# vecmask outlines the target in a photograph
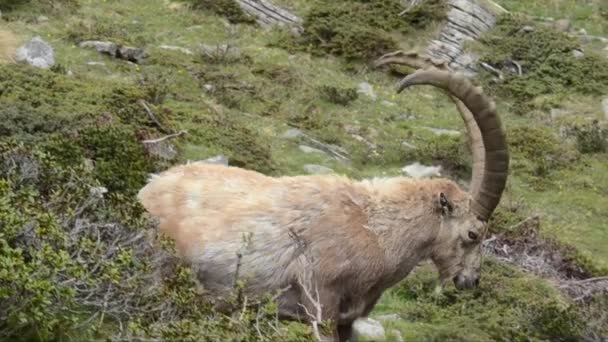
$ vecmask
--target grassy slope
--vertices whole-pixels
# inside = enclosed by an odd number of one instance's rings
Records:
[[[235,110],[220,107],[222,112],[269,142],[272,159],[276,164],[275,174],[301,174],[305,163],[319,163],[356,177],[383,174],[397,174],[402,166],[414,160],[399,145],[404,140],[415,145],[424,144],[431,135],[422,126],[463,130],[460,119],[453,106],[445,97],[424,87],[414,89],[395,97],[393,87],[396,80],[380,72],[347,73],[340,61],[330,58],[317,58],[301,53],[290,54],[285,50],[267,47],[279,34],[275,32],[267,32],[244,25],[235,26],[236,32],[230,33],[222,18],[185,9],[170,9],[167,1],[130,0],[126,1],[82,1],[83,7],[75,15],[39,25],[13,21],[7,25],[12,31],[22,33],[23,40],[39,33],[56,48],[58,63],[73,71],[75,77],[95,84],[97,80],[132,83],[142,74],[165,75],[169,94],[162,106],[176,113],[172,124],[179,129],[187,129],[192,133],[182,142],[186,159],[202,159],[218,153],[231,153],[199,123],[200,118],[215,114],[219,98],[206,94],[192,74],[204,67],[197,58],[156,48],[162,44],[175,45],[195,49],[198,43],[212,44],[232,41],[251,57],[251,62],[220,65],[217,72],[237,76],[239,81],[254,86],[259,97],[253,99],[251,94],[238,90],[230,94],[238,100]],[[574,171],[562,171],[561,181],[540,192],[530,189],[525,177],[514,173],[509,194],[512,198],[523,197],[532,210],[546,213],[543,231],[572,243],[593,257],[598,264],[608,265],[608,251],[603,247],[608,239],[603,228],[607,219],[604,213],[608,165],[604,156],[588,156],[589,164]],[[413,323],[390,323],[410,337],[418,331],[429,339],[438,338],[445,332],[476,335],[480,341],[489,338],[486,330],[496,328],[482,321],[508,311],[506,320],[513,324],[529,320],[522,311],[526,303],[510,303],[508,298],[529,294],[536,297],[547,296],[557,304],[562,300],[538,279],[498,267],[489,276],[497,283],[486,285],[499,300],[480,306],[467,307],[460,301],[461,309],[439,305],[427,309],[439,312],[431,317],[416,312],[417,299],[403,293],[402,288],[415,287],[427,288],[433,282],[428,270],[387,294],[380,303],[377,312],[396,312]],[[311,131],[318,138],[338,143],[353,153],[354,166],[343,165],[327,157],[305,154],[298,149],[298,143],[279,137],[300,112],[324,123]],[[87,31],[98,36],[146,46],[152,56],[151,63],[139,66],[129,64],[100,55],[92,51],[76,48],[69,38]],[[378,96],[377,102],[361,96],[346,107],[319,100],[319,86],[354,87],[363,80],[372,84]],[[357,125],[363,128],[361,135],[381,146],[378,157],[367,157],[365,145],[353,139],[340,128],[345,124]],[[539,119],[532,117],[513,117],[502,111],[507,127],[516,124],[539,125]],[[265,72],[279,68],[290,81],[287,86]],[[593,99],[585,108],[585,112],[595,115],[600,111],[598,99]],[[448,315],[461,313],[464,327],[457,327]],[[605,33],[605,26],[589,24],[590,32]],[[415,120],[394,119],[405,113],[415,113]],[[106,67],[86,65],[90,61],[102,61]],[[509,8],[518,8],[514,0],[503,4]],[[393,101],[397,106],[382,105],[381,100]],[[498,284],[505,282],[504,292]]]

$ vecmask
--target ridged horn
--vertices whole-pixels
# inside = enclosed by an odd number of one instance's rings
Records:
[[[469,136],[474,147],[475,141],[482,140],[485,153],[480,153],[484,156],[482,178],[479,186],[472,189],[473,205],[472,209],[482,220],[488,220],[499,202],[505,187],[508,175],[509,163],[509,154],[505,134],[499,117],[496,112],[495,104],[485,96],[481,90],[473,85],[467,78],[462,75],[443,70],[431,69],[433,70],[419,70],[403,79],[398,85],[397,92],[399,93],[408,87],[415,85],[431,85],[442,89],[462,102],[470,112],[478,126],[481,137]],[[473,156],[474,169],[480,165],[478,150]],[[474,173],[474,178],[480,175]],[[477,182],[473,179],[473,183]]]
[[[480,184],[483,176],[485,161],[485,149],[479,128],[472,114],[463,103],[447,91],[440,89],[445,92],[456,106],[468,132],[469,144],[473,157],[472,174],[470,188],[471,193],[476,193],[479,189]],[[415,51],[406,52],[398,49],[397,51],[385,54],[377,59],[372,66],[378,68],[387,65],[396,64],[405,65],[411,68],[418,69],[422,69],[437,68],[441,70],[450,70],[446,62],[422,55]]]

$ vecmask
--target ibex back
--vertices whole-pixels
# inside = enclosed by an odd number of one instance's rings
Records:
[[[481,250],[480,243],[486,232],[486,222],[499,200],[506,180],[508,157],[503,131],[492,104],[464,78],[445,71],[433,70],[420,70],[402,81],[400,89],[415,84],[433,84],[451,92],[471,110],[479,126],[486,150],[483,177],[478,190],[472,193],[461,190],[457,184],[445,179],[430,179],[418,180],[402,177],[374,179],[359,181],[337,176],[320,176],[270,177],[248,170],[199,162],[174,167],[154,177],[139,193],[139,199],[149,212],[160,219],[160,230],[174,239],[180,255],[189,261],[210,297],[221,298],[231,294],[236,276],[245,282],[244,294],[254,296],[279,291],[277,298],[281,318],[308,321],[315,324],[322,320],[335,322],[331,339],[335,341],[353,341],[352,324],[357,318],[367,315],[385,290],[404,278],[420,261],[430,258],[437,266],[442,282],[453,280],[458,288],[477,286],[480,278]]]

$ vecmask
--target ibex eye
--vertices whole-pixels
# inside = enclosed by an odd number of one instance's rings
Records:
[[[468,233],[468,237],[472,240],[477,240],[478,236],[478,234],[472,231],[469,231]]]

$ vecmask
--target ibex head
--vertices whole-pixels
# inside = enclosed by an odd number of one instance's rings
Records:
[[[427,57],[420,57],[417,53],[397,51],[381,57],[373,65],[377,67],[388,64],[404,64],[419,70],[404,78],[398,85],[397,91],[400,92],[411,85],[432,85],[446,91],[456,104],[467,128],[473,157],[473,175],[468,199],[452,199],[447,195],[442,193],[438,195],[438,206],[442,212],[442,221],[437,245],[431,257],[438,268],[443,281],[453,279],[457,288],[468,288],[479,284],[482,254],[481,245],[487,231],[487,222],[499,202],[507,180],[509,161],[509,157],[505,134],[493,103],[485,96],[480,88],[475,87],[463,76],[449,71],[445,63],[440,63]]]

